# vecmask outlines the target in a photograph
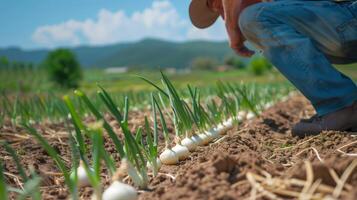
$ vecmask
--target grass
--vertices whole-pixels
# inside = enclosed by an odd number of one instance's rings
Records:
[[[216,81],[221,80],[228,82],[241,82],[239,81],[248,82],[268,83],[277,82],[286,82],[286,79],[282,77],[279,73],[275,71],[266,74],[266,76],[259,76],[259,77],[252,75],[249,71],[243,70],[235,70],[231,71],[224,72],[206,71],[194,71],[187,73],[168,74],[168,78],[173,81],[178,88],[186,87],[187,84],[191,84],[199,87],[202,86],[210,86],[214,85]],[[95,82],[100,82],[101,85],[111,92],[123,92],[134,91],[149,90],[151,87],[141,80],[136,78],[136,75],[144,76],[151,80],[153,80],[155,84],[160,84],[160,74],[156,71],[137,71],[120,74],[107,74],[103,71],[99,70],[89,70],[85,71],[84,80],[82,84],[82,89],[86,91],[90,91],[96,88]]]
[[[120,74],[110,74],[100,69],[86,69],[84,72],[84,76],[79,89],[87,93],[94,93],[97,89],[96,84],[99,83],[110,92],[126,92],[147,90],[151,88],[143,81],[136,77],[136,75],[144,76],[158,84],[160,80],[160,73],[157,71],[147,70],[133,71]],[[45,71],[32,69],[18,70],[0,69],[0,80],[2,84],[0,86],[0,93],[15,94],[48,93],[49,90],[54,93],[67,94],[72,91],[64,90],[50,82]],[[247,70],[234,70],[232,71],[223,72],[207,71],[195,71],[183,73],[168,74],[168,78],[173,81],[178,88],[183,88],[189,83],[198,86],[207,86],[214,85],[215,81],[222,80],[226,82],[238,82],[242,81],[247,82],[257,82],[261,83],[282,82],[286,81],[278,72],[274,71],[265,75],[257,77],[253,75]]]

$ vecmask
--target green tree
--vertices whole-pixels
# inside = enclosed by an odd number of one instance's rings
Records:
[[[0,68],[4,68],[9,66],[9,59],[8,61],[7,57],[0,57]]]
[[[227,57],[224,61],[224,62],[226,65],[234,67],[236,69],[244,69],[246,66],[244,62],[239,58],[236,56],[231,56]]]
[[[217,60],[214,59],[209,57],[197,57],[192,61],[191,66],[192,69],[201,70],[213,70],[217,65]]]
[[[79,83],[82,78],[82,71],[80,65],[75,56],[70,50],[64,49],[58,49],[49,53],[43,64],[47,70],[51,79],[56,83],[65,88],[75,88],[79,86]]]
[[[264,73],[272,68],[272,65],[266,58],[262,57],[256,57],[252,58],[249,64],[249,70],[255,75],[259,76],[264,74]]]

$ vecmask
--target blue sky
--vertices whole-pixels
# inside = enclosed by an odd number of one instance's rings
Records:
[[[204,30],[195,29],[190,23],[187,14],[187,10],[190,0],[0,0],[0,47],[16,46],[27,49],[42,48],[53,48],[61,46],[98,45],[103,45],[121,42],[125,42],[136,41],[148,37],[160,38],[169,40],[180,41],[197,39],[216,40],[222,40],[226,38],[222,21],[220,21],[210,29]]]

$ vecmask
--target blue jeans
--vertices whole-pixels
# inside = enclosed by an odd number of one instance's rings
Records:
[[[240,15],[239,24],[241,30],[246,39],[253,43],[259,48],[263,50],[264,54],[279,70],[286,77],[309,99],[319,115],[324,115],[338,110],[353,104],[357,99],[357,88],[355,83],[349,78],[334,68],[331,63],[348,63],[357,61],[357,1],[345,2],[338,3],[326,0],[316,1],[287,0],[262,3],[255,4],[246,8]]]

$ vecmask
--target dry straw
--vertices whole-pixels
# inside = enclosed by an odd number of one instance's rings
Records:
[[[336,183],[336,187],[334,188],[328,185],[323,184],[321,179],[315,180],[313,171],[313,167],[310,161],[305,161],[306,176],[306,180],[303,180],[294,178],[286,179],[274,177],[266,171],[261,172],[264,176],[259,175],[252,172],[247,172],[246,177],[251,186],[251,191],[249,199],[256,199],[260,197],[264,197],[268,199],[284,199],[284,197],[296,198],[302,200],[312,199],[321,200],[325,200],[338,199],[342,196],[345,196],[354,188],[346,183],[348,179],[357,166],[357,160],[354,160],[346,169],[340,178],[333,169],[329,169],[331,175]],[[299,192],[298,188],[301,188]]]

